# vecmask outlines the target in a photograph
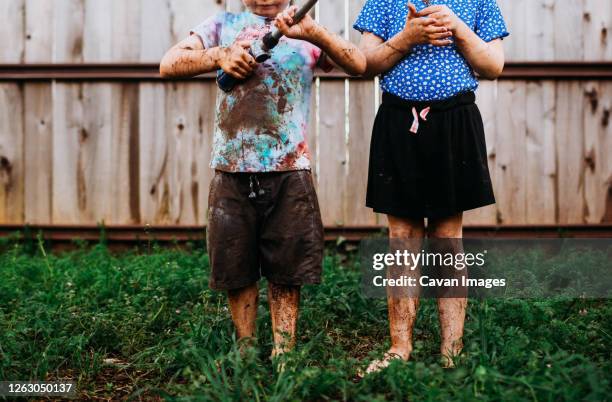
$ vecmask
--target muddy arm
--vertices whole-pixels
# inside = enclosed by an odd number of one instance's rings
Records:
[[[342,38],[338,35],[330,32],[324,27],[317,25],[310,41],[321,49],[326,55],[333,65],[343,70],[348,74],[354,76],[361,76],[366,70],[366,57],[358,47],[352,43]]]
[[[293,21],[296,16],[297,8],[296,6],[290,8],[278,15],[275,21],[275,25],[282,34],[290,38],[305,40],[315,45],[320,48],[334,65],[342,69],[348,74],[356,76],[362,75],[366,69],[366,59],[364,54],[355,45],[336,34],[332,33],[314,21],[311,16],[307,15],[297,22]]]
[[[505,60],[503,44],[501,39],[497,39],[490,42],[485,42],[480,38],[470,29],[465,27],[462,34],[458,35],[456,39],[457,46],[470,65],[481,78],[493,80],[497,79],[503,71]]]
[[[413,45],[404,38],[402,34],[397,35],[386,42],[382,39],[374,34],[365,31],[361,38],[360,48],[367,58],[367,69],[363,75],[367,78],[372,78],[391,69],[402,59],[410,53]]]
[[[188,78],[197,76],[206,73],[218,70],[220,67],[220,62],[222,49],[217,47],[208,49],[205,49],[201,41],[197,35],[192,35],[171,48],[165,55],[160,64],[160,75],[165,78]]]

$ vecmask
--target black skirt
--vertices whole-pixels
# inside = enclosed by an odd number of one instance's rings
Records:
[[[446,218],[468,210],[494,204],[495,200],[488,167],[486,145],[483,122],[472,91],[443,101],[421,102],[408,101],[388,93],[383,93],[383,102],[376,117],[371,144],[367,199],[367,205],[376,212],[404,218]]]

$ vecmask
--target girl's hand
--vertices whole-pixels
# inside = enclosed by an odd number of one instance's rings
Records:
[[[311,39],[315,36],[317,25],[313,19],[308,14],[295,25],[293,18],[298,10],[298,6],[292,6],[277,16],[274,23],[275,25],[283,35],[289,38],[305,40]]]
[[[453,34],[446,26],[437,25],[435,19],[427,17],[421,17],[413,3],[408,3],[409,12],[403,32],[407,49],[402,49],[408,51],[412,46],[426,44],[430,44],[436,46],[447,46],[453,42],[449,39]]]
[[[419,17],[423,17],[433,19],[435,26],[441,27],[445,27],[446,29],[454,34],[456,34],[458,28],[461,23],[460,19],[448,6],[444,5],[434,5],[421,10],[418,14]]]

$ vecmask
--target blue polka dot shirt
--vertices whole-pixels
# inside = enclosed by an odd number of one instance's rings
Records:
[[[382,75],[381,86],[384,91],[408,100],[423,101],[445,100],[461,93],[477,90],[478,81],[472,69],[455,45],[451,45],[440,47],[430,45],[421,45],[414,47],[412,51],[393,68]],[[508,36],[508,32],[496,0],[431,0],[430,5],[446,5],[472,29],[482,39],[487,42]],[[361,32],[370,32],[386,41],[403,30],[408,14],[407,0],[368,0],[354,25],[355,29]],[[427,7],[424,0],[412,0],[418,12]]]

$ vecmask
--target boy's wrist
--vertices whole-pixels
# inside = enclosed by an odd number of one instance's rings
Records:
[[[307,40],[317,46],[319,46],[326,42],[329,37],[329,32],[317,23],[314,23],[311,29],[306,32]]]
[[[216,70],[217,69],[221,69],[221,62],[227,52],[227,48],[217,47],[212,47],[207,50],[207,52],[213,61],[214,61]]]

